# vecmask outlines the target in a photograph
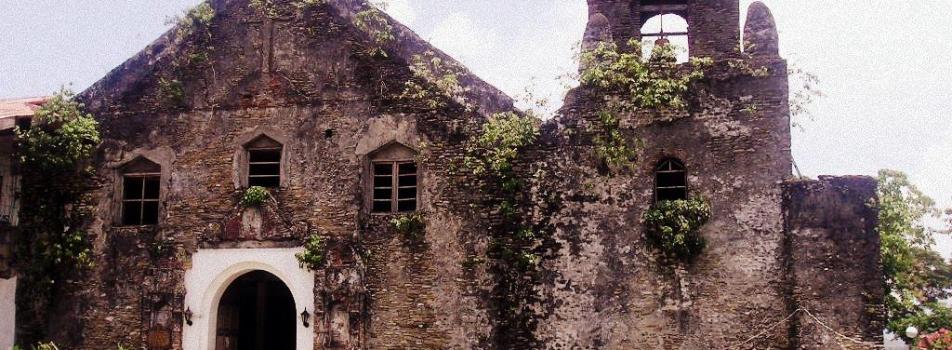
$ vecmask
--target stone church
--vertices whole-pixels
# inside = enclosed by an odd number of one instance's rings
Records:
[[[751,5],[742,29],[739,0],[588,0],[589,19],[583,46],[640,39],[683,40],[691,57],[712,57],[713,71],[701,83],[704,92],[689,101],[686,114],[658,121],[627,114],[619,119],[620,133],[643,143],[629,167],[611,172],[593,155],[592,128],[602,96],[584,85],[569,92],[557,116],[542,122],[539,137],[512,168],[525,179],[522,214],[545,235],[535,273],[508,279],[495,260],[492,233],[507,214],[490,204],[500,197],[462,165],[469,143],[493,114],[516,111],[512,99],[386,15],[370,16],[363,0],[210,0],[213,15],[197,28],[176,27],[77,96],[101,124],[102,141],[92,162],[96,175],[89,193],[88,237],[92,245],[94,265],[61,282],[46,318],[38,321],[14,306],[32,292],[16,285],[18,270],[9,232],[16,229],[16,167],[10,163],[13,125],[29,119],[30,113],[2,113],[2,210],[5,220],[0,242],[0,346],[51,339],[65,349],[176,349],[193,350],[278,349],[811,349],[872,348],[883,341],[883,287],[873,178],[825,177],[810,181],[793,176],[787,65],[778,52],[778,37],[772,15],[762,3]],[[708,245],[691,264],[671,266],[646,242],[643,215],[660,197],[705,198],[711,206],[710,220],[699,230]],[[459,68],[459,98],[438,105],[399,98],[408,82],[440,84],[411,69],[420,56]],[[314,234],[324,238],[325,263],[310,269],[295,257]],[[426,224],[415,241],[396,231],[392,221],[415,212]],[[685,20],[687,30],[645,29],[658,16]],[[268,199],[256,207],[241,204],[250,186],[269,188]],[[759,76],[729,74],[728,62],[765,67],[769,73]],[[386,27],[387,33],[368,31],[367,27]]]

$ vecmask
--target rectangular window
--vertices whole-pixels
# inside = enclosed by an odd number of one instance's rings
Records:
[[[249,162],[248,163],[248,186],[258,186],[270,188],[276,188],[280,186],[280,180],[281,172],[280,172],[282,152],[282,148],[258,148],[248,149]]]
[[[124,176],[123,181],[122,224],[130,226],[151,225],[158,224],[159,210],[160,176],[157,174],[133,174]]]
[[[376,213],[403,212],[411,212],[417,210],[417,190],[418,184],[416,163],[410,162],[374,162],[373,167],[373,204],[372,211]]]

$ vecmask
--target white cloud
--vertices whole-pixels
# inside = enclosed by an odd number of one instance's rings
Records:
[[[450,15],[438,24],[431,34],[430,42],[457,59],[476,69],[489,61],[494,52],[493,48],[497,38],[495,31],[488,30],[484,27],[480,27],[469,17],[462,13],[457,12]]]
[[[384,3],[385,11],[391,16],[404,25],[410,26],[416,20],[416,13],[410,3],[410,0],[387,0],[382,3]]]

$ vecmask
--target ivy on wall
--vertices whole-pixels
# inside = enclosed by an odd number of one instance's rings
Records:
[[[629,49],[622,50],[614,42],[601,42],[593,49],[582,53],[580,63],[583,68],[579,76],[582,85],[593,88],[598,95],[609,96],[597,112],[597,124],[587,130],[592,134],[596,157],[612,168],[620,168],[631,164],[640,147],[640,141],[626,139],[619,124],[619,116],[636,112],[667,111],[669,116],[673,111],[685,111],[688,106],[688,96],[693,85],[705,76],[705,72],[714,62],[709,58],[692,58],[688,65],[677,64],[677,48],[672,45],[656,45],[648,57],[644,57],[640,40],[632,39],[628,43]],[[639,117],[646,118],[652,114],[642,112]]]
[[[318,234],[312,234],[305,240],[303,252],[295,254],[295,256],[299,263],[301,268],[305,268],[311,271],[317,270],[321,268],[325,265],[327,256],[327,246],[325,238]]]
[[[367,34],[373,44],[369,51],[370,55],[388,56],[383,47],[395,39],[392,25],[384,14],[380,9],[385,4],[371,4],[364,9],[356,13],[352,22],[357,29]]]
[[[494,318],[493,343],[520,348],[532,348],[534,344],[535,312],[532,307],[537,299],[536,284],[539,278],[539,269],[542,259],[542,244],[544,232],[535,229],[519,215],[527,211],[526,182],[515,170],[523,151],[536,142],[540,134],[540,120],[531,114],[524,115],[508,112],[493,115],[483,126],[480,134],[470,139],[464,163],[475,175],[483,177],[484,192],[501,194],[494,201],[495,210],[501,219],[490,232],[490,243],[487,253],[491,264],[489,270],[494,277],[494,285],[491,296],[494,307]]]
[[[187,99],[183,79],[189,75],[191,69],[201,67],[209,62],[210,52],[215,49],[212,44],[212,22],[217,14],[208,2],[204,2],[186,11],[183,15],[170,17],[166,23],[175,25],[174,35],[172,39],[178,46],[178,50],[171,62],[172,69],[170,73],[158,78],[157,84],[160,101],[165,107],[177,109],[185,107]]]
[[[391,220],[391,225],[396,232],[404,237],[405,240],[411,243],[424,243],[425,239],[425,234],[426,224],[422,213],[416,213],[401,215]]]
[[[709,220],[711,213],[710,205],[702,199],[661,201],[645,212],[643,218],[646,228],[646,233],[649,243],[659,250],[664,257],[673,261],[690,262],[702,252],[706,245],[704,238],[700,234],[699,229]]]
[[[475,110],[475,106],[467,101],[465,95],[465,90],[460,83],[460,78],[465,74],[464,69],[455,62],[447,61],[437,55],[432,51],[427,51],[421,54],[411,56],[410,69],[413,75],[413,79],[408,79],[405,83],[403,92],[399,97],[405,100],[419,103],[429,109],[437,109],[446,107],[451,102],[455,102],[463,106],[466,111]]]
[[[84,196],[88,188],[94,170],[86,164],[100,142],[98,123],[93,116],[83,111],[83,106],[74,100],[71,92],[64,89],[49,99],[35,114],[32,127],[16,129],[17,145],[16,155],[22,167],[20,220],[16,240],[16,263],[20,279],[18,286],[23,293],[17,293],[17,306],[25,329],[41,330],[45,327],[29,327],[44,324],[49,302],[58,280],[83,270],[92,264],[89,238],[82,229],[89,215]],[[41,334],[28,334],[22,339],[31,343],[43,339]]]

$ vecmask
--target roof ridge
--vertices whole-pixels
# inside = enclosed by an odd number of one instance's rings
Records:
[[[514,102],[511,97],[475,74],[459,61],[422,38],[411,29],[383,11],[379,11],[393,27],[394,39],[380,46],[409,65],[413,55],[430,51],[445,61],[453,63],[465,74],[458,79],[464,88],[465,99],[472,101],[486,113],[492,113],[514,109]],[[135,86],[138,81],[147,77],[153,70],[157,63],[170,56],[174,55],[184,43],[175,40],[178,26],[173,26],[140,51],[110,71],[100,79],[81,92],[76,96],[85,102],[89,108],[98,109],[107,98],[119,95]],[[372,5],[365,0],[325,0],[324,3],[337,11],[339,16],[345,16],[353,26],[353,19],[361,11]],[[205,0],[217,10],[224,8],[227,2],[245,0]],[[367,34],[358,30],[363,36]]]

